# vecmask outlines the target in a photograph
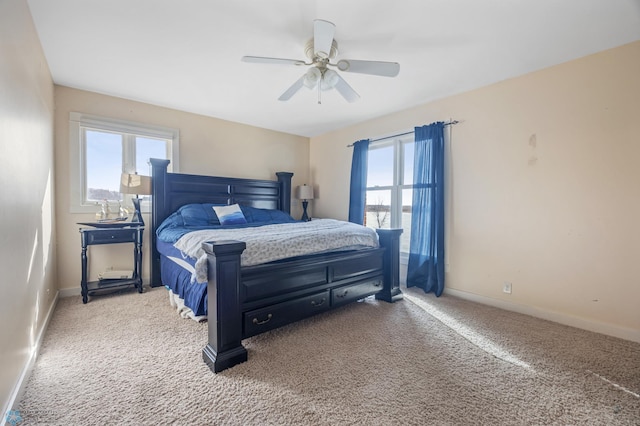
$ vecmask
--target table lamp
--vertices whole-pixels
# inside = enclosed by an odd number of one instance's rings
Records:
[[[314,194],[313,187],[305,185],[296,187],[295,195],[297,199],[301,199],[303,208],[303,214],[301,218],[302,221],[309,221],[310,219],[307,214],[308,200],[312,200],[314,198]]]
[[[125,194],[133,194],[132,200],[135,210],[132,220],[133,223],[141,223],[144,227],[144,222],[141,213],[139,195],[151,195],[151,177],[136,174],[122,173],[120,187],[120,193]]]

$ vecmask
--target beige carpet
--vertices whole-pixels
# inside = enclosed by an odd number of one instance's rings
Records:
[[[143,294],[131,292],[95,297],[85,306],[79,296],[60,300],[51,322],[40,355],[18,409],[23,420],[19,425],[163,425],[640,425],[640,344],[592,333],[450,297],[437,298],[414,290],[406,292],[407,298],[395,304],[366,300],[244,341],[249,353],[249,361],[215,376],[202,361],[201,350],[206,342],[206,325],[179,318],[169,307],[165,289],[146,290]]]

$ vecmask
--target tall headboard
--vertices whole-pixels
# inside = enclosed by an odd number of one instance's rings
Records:
[[[290,214],[291,202],[291,182],[293,173],[287,172],[278,172],[276,181],[250,179],[169,173],[167,169],[170,160],[156,159],[151,159],[152,173],[151,250],[151,287],[162,286],[160,275],[160,258],[156,248],[156,230],[167,217],[183,205],[193,203],[240,204],[260,208],[281,210]]]

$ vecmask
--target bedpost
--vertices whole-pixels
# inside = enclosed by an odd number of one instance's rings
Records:
[[[155,231],[166,217],[166,199],[165,195],[167,170],[170,160],[150,158],[152,171],[151,226],[151,232],[149,232],[151,245],[150,256],[150,287],[157,287],[162,285],[160,270],[160,256],[157,250],[157,237]]]
[[[380,245],[386,249],[383,258],[383,273],[384,281],[383,290],[374,296],[376,299],[383,300],[391,303],[402,299],[403,297],[400,287],[399,268],[400,236],[404,230],[401,229],[376,229],[379,237]]]
[[[246,249],[246,243],[238,241],[203,242],[202,247],[207,254],[208,278],[207,282],[208,312],[208,343],[203,350],[203,358],[211,370],[216,373],[247,360],[247,350],[241,345],[242,335],[242,316],[240,298],[240,281],[241,253]]]
[[[291,206],[291,195],[292,189],[291,182],[293,173],[289,172],[278,172],[276,173],[278,181],[280,184],[280,198],[279,202],[280,204],[279,209],[285,212],[290,214]]]

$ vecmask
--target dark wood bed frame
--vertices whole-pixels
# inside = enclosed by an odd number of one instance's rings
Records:
[[[204,243],[203,247],[208,257],[208,343],[203,350],[203,359],[215,373],[247,360],[247,352],[241,341],[246,338],[371,295],[390,303],[403,298],[399,286],[399,240],[402,229],[377,229],[381,248],[322,254],[248,267],[241,267],[241,256],[246,243],[237,241],[217,241]],[[260,208],[278,209],[290,214],[292,173],[278,171],[276,181],[193,175],[167,172],[168,160],[151,159],[152,173],[151,287],[163,286],[160,274],[160,256],[156,248],[156,230],[162,221],[181,206],[190,203],[240,204]]]

